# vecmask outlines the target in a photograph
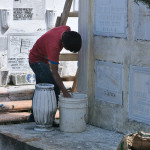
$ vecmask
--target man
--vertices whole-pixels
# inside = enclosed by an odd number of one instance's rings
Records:
[[[41,83],[49,83],[54,85],[54,89],[56,96],[57,102],[58,100],[58,96],[60,93],[60,89],[65,97],[71,97],[71,96],[65,87],[62,81],[58,72],[59,57],[60,51],[64,48],[69,51],[72,52],[76,53],[76,52],[80,51],[80,49],[82,44],[81,35],[74,31],[71,31],[69,26],[60,26],[54,28],[47,32],[37,40],[33,47],[30,51],[29,56],[29,64],[36,76],[36,84]],[[29,118],[29,121],[33,120],[34,118],[32,113]]]

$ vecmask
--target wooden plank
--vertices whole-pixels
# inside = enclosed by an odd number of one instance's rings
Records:
[[[78,69],[77,69],[74,81],[71,91],[73,94],[73,92],[77,92],[77,86],[78,74]]]
[[[60,53],[59,60],[62,61],[78,61],[78,54],[74,53],[62,53],[61,55]]]
[[[78,17],[78,11],[73,11],[75,12],[69,12],[69,16],[67,17]],[[61,16],[58,16],[56,20],[55,27],[56,27],[60,26],[61,18]],[[61,13],[61,15],[62,15],[62,14]]]
[[[74,81],[75,80],[75,76],[64,76],[60,78],[63,80],[61,81]]]
[[[27,110],[31,110],[32,104],[32,100],[25,100],[21,101],[12,101],[4,102],[0,102],[0,112],[13,111]]]
[[[78,11],[73,11],[75,12],[70,12],[69,15],[69,17],[78,17]]]
[[[60,26],[61,25],[66,25],[66,24],[69,14],[73,0],[66,0],[64,7],[63,12],[61,16]]]
[[[26,112],[21,112],[13,113],[15,112],[11,113],[5,112],[7,113],[4,113],[0,114],[0,124],[12,122],[13,122],[27,121],[28,116],[29,118],[30,113]]]
[[[56,21],[55,26],[56,27],[60,26],[61,17],[59,16],[58,16]]]

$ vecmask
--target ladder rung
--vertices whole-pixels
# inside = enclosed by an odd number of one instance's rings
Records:
[[[75,12],[70,12],[69,15],[69,17],[78,17],[78,11],[73,11]]]

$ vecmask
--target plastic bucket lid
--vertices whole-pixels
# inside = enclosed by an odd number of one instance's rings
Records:
[[[72,96],[72,98],[68,98],[64,97],[61,95],[59,97],[59,105],[60,107],[71,108],[80,108],[87,107],[87,101],[88,103],[87,99],[87,95],[85,94],[77,93],[73,93]]]
[[[87,101],[87,95],[85,94],[80,93],[76,92],[77,93],[73,93],[71,98],[64,97],[61,95],[59,95],[59,101],[64,101],[65,102],[66,100],[67,103],[71,102],[71,103],[75,102],[79,103],[77,102]]]

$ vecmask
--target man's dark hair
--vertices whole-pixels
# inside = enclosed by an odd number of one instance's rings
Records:
[[[80,51],[81,46],[82,44],[82,40],[80,34],[74,31],[67,31],[65,32],[64,32],[62,36],[62,40],[64,47],[65,48],[70,51],[75,53],[79,51]]]

